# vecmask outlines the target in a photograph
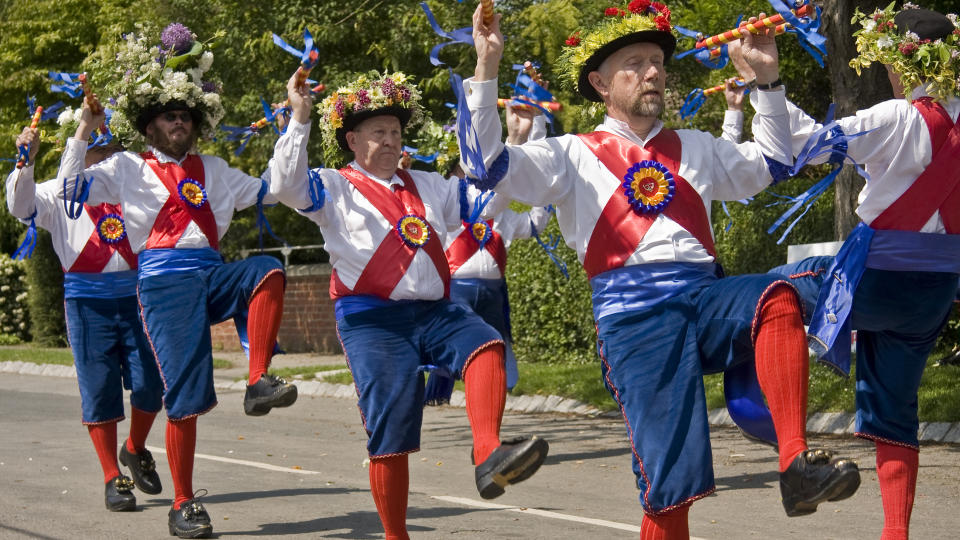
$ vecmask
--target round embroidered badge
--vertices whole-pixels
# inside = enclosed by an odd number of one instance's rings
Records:
[[[186,178],[178,184],[178,191],[181,199],[194,208],[200,208],[207,202],[207,195],[203,187],[196,181],[190,178]]]
[[[396,230],[405,244],[413,248],[419,248],[423,246],[428,242],[430,233],[428,223],[422,218],[415,215],[405,215],[397,222]]]
[[[124,223],[122,217],[116,214],[111,213],[103,215],[98,221],[97,226],[97,232],[102,240],[110,244],[114,244],[121,241],[126,235]]]
[[[645,160],[633,164],[628,170],[624,178],[623,185],[627,199],[634,211],[641,213],[657,213],[662,212],[672,199],[675,193],[675,186],[674,177],[667,167],[657,161]]]
[[[482,246],[486,244],[490,239],[492,235],[492,230],[484,221],[479,221],[470,225],[471,233],[474,239]]]

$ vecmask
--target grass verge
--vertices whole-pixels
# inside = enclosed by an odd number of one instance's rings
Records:
[[[19,361],[40,364],[69,365],[73,365],[74,363],[72,351],[68,348],[50,348],[36,347],[28,345],[21,345],[17,346],[0,347],[0,362],[13,361]],[[214,357],[213,362],[214,369],[221,369],[233,367],[232,363],[225,359]]]

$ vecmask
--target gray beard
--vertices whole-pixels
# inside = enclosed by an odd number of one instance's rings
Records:
[[[185,142],[177,143],[170,141],[165,134],[156,131],[152,140],[148,140],[149,144],[165,154],[169,156],[179,158],[186,155],[189,150],[196,144],[196,137],[190,137]]]
[[[645,100],[643,96],[641,96],[634,101],[631,106],[631,112],[635,115],[643,117],[659,117],[664,108],[664,103],[663,99],[660,95],[654,100]]]

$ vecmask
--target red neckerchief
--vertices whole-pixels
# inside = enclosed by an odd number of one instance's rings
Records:
[[[960,123],[955,124],[943,106],[927,96],[914,101],[913,104],[921,114],[927,126],[933,149],[933,158],[924,171],[899,198],[869,224],[873,229],[919,231],[935,212],[939,211],[948,234],[960,234]]]
[[[425,209],[416,185],[407,171],[397,169],[396,173],[404,183],[395,192],[348,166],[339,171],[381,214],[394,230],[386,235],[366,265],[353,289],[346,287],[334,271],[331,277],[330,294],[333,299],[348,295],[369,294],[388,299],[391,293],[410,266],[418,249],[423,249],[431,258],[444,284],[444,297],[449,297],[450,272],[440,240],[434,227],[427,222]],[[429,238],[421,248],[415,248],[407,245],[396,231],[397,225],[405,215],[415,215],[428,224]]]
[[[78,257],[67,271],[70,272],[101,273],[115,252],[119,252],[121,256],[133,270],[137,269],[137,255],[133,253],[127,236],[114,243],[109,242],[101,236],[99,229],[101,218],[109,214],[113,214],[119,217],[123,227],[122,214],[119,205],[103,204],[97,206],[84,205],[85,210],[94,224],[94,230]]]
[[[190,154],[183,160],[182,165],[172,162],[160,163],[151,151],[139,154],[161,181],[170,194],[157,216],[146,243],[146,249],[161,248],[175,248],[176,244],[192,220],[206,237],[211,248],[219,250],[219,236],[216,221],[210,206],[209,200],[204,200],[199,208],[193,206],[184,201],[180,194],[179,184],[186,179],[194,180],[205,192],[205,180],[202,160],[197,154]]]
[[[642,147],[620,136],[607,132],[600,131],[577,135],[616,178],[619,184],[604,207],[587,245],[583,265],[588,277],[623,266],[625,262],[635,251],[656,218],[657,214],[639,214],[634,211],[627,199],[623,182],[629,168],[634,164],[644,160],[655,160],[667,167],[673,175],[675,190],[673,198],[662,213],[692,234],[705,248],[710,255],[717,256],[709,220],[701,196],[678,174],[681,151],[681,142],[675,131],[664,129]]]

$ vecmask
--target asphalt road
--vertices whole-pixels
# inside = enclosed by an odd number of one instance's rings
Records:
[[[411,455],[408,527],[411,537],[425,539],[601,539],[638,538],[642,512],[637,499],[623,423],[617,419],[568,416],[506,414],[502,436],[539,433],[550,441],[551,453],[542,469],[526,482],[510,487],[503,497],[485,502],[476,492],[469,457],[471,444],[465,412],[457,408],[429,408],[426,413],[421,452]],[[194,487],[209,490],[203,501],[212,517],[215,537],[314,538],[383,539],[383,533],[368,486],[364,431],[353,399],[302,397],[294,406],[257,418],[243,416],[241,392],[221,392],[219,406],[200,419]],[[156,497],[137,492],[138,512],[114,514],[104,510],[102,476],[92,445],[79,419],[80,404],[75,379],[1,374],[0,389],[0,538],[166,538],[172,486],[163,445],[163,415],[159,419],[148,441],[158,464],[165,491]],[[871,445],[849,438],[813,439],[812,445],[837,447],[860,462],[864,484],[852,499],[825,505],[814,515],[787,519],[780,504],[775,455],[768,448],[746,441],[733,429],[717,429],[712,436],[717,493],[693,505],[690,515],[692,536],[703,539],[879,539],[882,514]],[[958,538],[960,528],[960,446],[930,445],[922,447],[918,494],[912,522],[912,539]],[[121,438],[129,425],[120,423]]]

